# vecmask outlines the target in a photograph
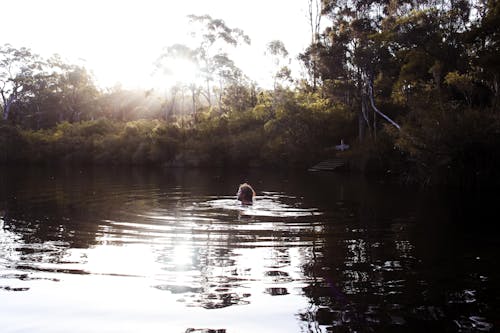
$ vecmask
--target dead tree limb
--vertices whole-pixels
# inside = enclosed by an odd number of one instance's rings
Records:
[[[373,85],[371,81],[369,81],[368,84],[369,85],[368,88],[369,97],[371,105],[375,112],[382,116],[382,117],[394,126],[399,130],[401,130],[401,129],[400,125],[399,125],[389,117],[383,113],[379,110],[378,109],[375,104],[373,94]]]

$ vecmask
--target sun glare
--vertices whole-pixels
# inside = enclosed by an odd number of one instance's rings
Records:
[[[128,275],[151,276],[159,269],[158,265],[152,252],[150,247],[145,245],[130,245],[122,246],[100,245],[88,251],[86,255],[86,269],[92,273],[97,274],[113,274]]]
[[[181,245],[181,244],[174,247],[172,257],[172,262],[177,266],[182,266],[191,265],[193,261],[193,252],[191,248],[186,245]]]
[[[171,86],[180,84],[185,85],[198,81],[200,77],[200,73],[198,67],[194,62],[184,58],[179,58],[175,59],[169,59],[165,66],[165,70],[163,73],[164,80],[166,85]]]
[[[175,85],[189,85],[200,80],[200,74],[197,65],[191,61],[184,59],[174,59],[168,61],[164,69],[155,73],[146,70],[142,67],[138,66],[136,67],[129,64],[124,64],[119,60],[107,62],[106,70],[99,71],[96,74],[97,81],[104,86],[113,86],[118,84],[127,88],[142,88],[160,90],[170,88]],[[125,72],[122,68],[126,68]],[[101,74],[106,72],[106,75]]]
[[[70,63],[80,63],[94,73],[97,85],[103,88],[112,87],[119,84],[127,88],[166,89],[178,83],[185,85],[200,79],[198,68],[186,58],[173,61],[171,76],[153,75],[154,63],[162,53],[163,49],[171,45],[188,43],[193,26],[188,23],[187,15],[192,14],[201,15],[208,14],[215,18],[223,19],[229,26],[242,29],[252,40],[252,46],[239,46],[233,49],[229,48],[230,56],[246,75],[259,82],[269,80],[269,72],[266,68],[265,46],[271,39],[282,39],[292,55],[303,48],[300,42],[309,40],[307,20],[303,19],[302,1],[298,0],[291,1],[289,10],[281,18],[294,22],[300,22],[304,24],[260,24],[266,22],[273,22],[277,19],[276,12],[286,10],[282,1],[271,2],[263,0],[238,4],[230,0],[220,0],[216,2],[197,0],[187,0],[173,5],[167,1],[145,0],[123,0],[119,1],[77,0],[72,1],[56,0],[43,1],[28,0],[6,2],[2,8],[4,12],[17,13],[23,12],[28,23],[4,36],[8,42],[17,47],[25,46],[30,48],[35,52],[48,57],[55,53],[59,54]],[[3,24],[7,26],[16,26],[16,15],[6,15]],[[254,21],[258,15],[259,22]]]

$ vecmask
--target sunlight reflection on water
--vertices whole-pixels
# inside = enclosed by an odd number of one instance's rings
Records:
[[[316,208],[299,208],[300,200],[292,196],[287,196],[277,193],[263,192],[265,195],[257,197],[252,205],[241,205],[234,197],[230,197],[222,199],[211,200],[198,205],[204,208],[208,208],[228,210],[238,211],[242,215],[248,216],[271,217],[283,217],[281,218],[292,217],[317,216],[323,214]],[[295,205],[285,203],[281,199],[287,199],[287,201],[295,201]]]
[[[350,190],[357,194],[349,198],[344,188],[336,195],[313,197],[324,180],[318,181],[308,196],[295,195],[293,190],[260,192],[253,206],[242,206],[233,195],[213,195],[213,184],[200,186],[207,177],[194,177],[193,185],[178,185],[179,180],[169,178],[167,186],[154,178],[131,184],[128,177],[119,181],[100,178],[89,184],[87,179],[63,178],[60,184],[51,180],[40,185],[37,178],[19,189],[19,181],[11,183],[7,197],[0,198],[8,208],[0,220],[0,322],[3,332],[177,332],[219,330],[223,332],[320,332],[345,331],[374,332],[398,331],[417,332],[423,330],[472,332],[493,331],[494,302],[488,292],[496,283],[488,261],[492,259],[488,246],[495,248],[497,242],[481,243],[463,249],[451,243],[447,233],[437,229],[423,237],[412,211],[407,208],[396,215],[394,200],[403,200],[400,205],[410,205],[412,201],[401,196],[386,198],[381,203],[390,202],[391,209],[381,210],[379,202],[371,203],[358,195],[358,183]],[[446,264],[451,256],[457,261]]]

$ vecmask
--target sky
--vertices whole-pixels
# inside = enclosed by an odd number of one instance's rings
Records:
[[[97,83],[102,87],[110,87],[119,83],[126,88],[150,88],[164,83],[152,79],[153,64],[164,48],[175,43],[184,43],[190,38],[188,32],[192,30],[186,16],[190,14],[201,15],[208,14],[215,18],[223,19],[230,28],[240,28],[252,39],[251,45],[238,47],[232,56],[243,72],[262,86],[269,85],[272,68],[270,57],[264,55],[267,42],[278,39],[283,41],[292,59],[293,76],[299,76],[301,68],[295,59],[307,46],[311,38],[307,16],[307,0],[121,0],[17,0],[2,2],[2,30],[0,34],[0,45],[8,43],[16,47],[28,47],[35,53],[47,57],[56,53],[71,63],[83,64],[94,73]]]

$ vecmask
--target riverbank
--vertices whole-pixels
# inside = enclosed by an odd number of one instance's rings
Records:
[[[142,120],[126,122],[115,122],[105,119],[75,123],[63,122],[52,128],[39,130],[28,130],[4,124],[0,127],[0,164],[11,165],[140,165],[164,168],[268,168],[307,170],[321,161],[337,158],[344,162],[343,171],[362,174],[371,178],[423,186],[453,186],[462,190],[492,188],[500,184],[500,178],[496,173],[498,162],[494,148],[494,141],[487,146],[479,144],[470,148],[466,146],[456,148],[446,156],[436,152],[434,160],[429,152],[424,160],[396,147],[387,135],[381,135],[377,142],[366,141],[361,144],[354,142],[349,150],[342,152],[334,151],[326,134],[305,138],[299,143],[291,141],[290,137],[278,132],[267,131],[262,124],[243,128],[238,124],[225,122],[220,119],[210,127],[208,119],[196,126],[184,126],[159,120]]]

